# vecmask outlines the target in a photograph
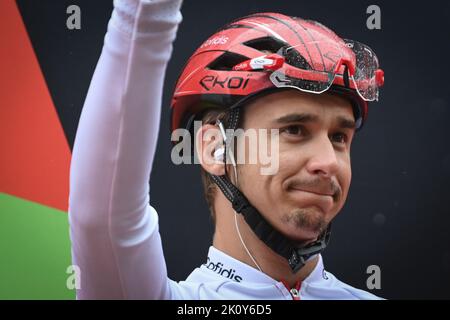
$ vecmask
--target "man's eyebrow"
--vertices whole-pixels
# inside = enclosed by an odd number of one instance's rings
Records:
[[[279,124],[283,124],[297,122],[304,122],[302,123],[309,122],[317,122],[318,120],[318,116],[316,115],[305,113],[295,113],[291,114],[288,114],[274,120],[276,121],[273,121]]]
[[[320,118],[316,115],[308,113],[291,113],[293,114],[288,114],[276,119],[275,118],[275,122],[279,124],[297,123],[318,122]],[[356,125],[355,121],[346,117],[342,116],[337,116],[337,122],[339,127],[344,129],[355,129]]]
[[[356,124],[354,120],[342,116],[338,116],[337,118],[339,127],[341,128],[350,129],[354,129],[356,128]]]

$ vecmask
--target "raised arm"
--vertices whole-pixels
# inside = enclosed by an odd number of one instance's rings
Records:
[[[157,213],[149,204],[149,178],[158,135],[163,84],[166,67],[172,51],[172,46],[181,17],[180,10],[181,0],[116,0],[100,58],[93,76],[80,119],[72,156],[70,176],[69,215],[73,263],[79,266],[81,273],[81,289],[77,290],[77,299],[129,298],[146,299],[171,298],[158,227]]]

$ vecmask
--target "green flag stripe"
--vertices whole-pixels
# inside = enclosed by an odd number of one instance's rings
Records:
[[[71,263],[69,231],[68,226],[67,213],[45,206],[0,192],[0,299],[75,299],[75,290],[68,290],[66,283],[70,275],[65,272]]]

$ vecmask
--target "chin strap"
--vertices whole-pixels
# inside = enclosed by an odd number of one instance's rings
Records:
[[[329,242],[331,231],[331,223],[327,228],[319,237],[316,241],[303,247],[296,247],[293,242],[274,228],[270,224],[260,213],[257,209],[252,206],[248,200],[242,193],[228,178],[225,170],[225,175],[219,176],[211,175],[212,179],[220,189],[225,196],[232,204],[233,209],[238,213],[242,214],[246,222],[261,241],[262,241],[275,252],[287,260],[292,271],[294,273],[301,269],[305,264],[308,259],[324,250]],[[239,108],[233,108],[230,112],[229,128],[235,130],[237,126],[239,118]],[[225,142],[225,151],[224,158],[225,164],[227,158],[226,153],[231,141],[228,130],[224,138]]]

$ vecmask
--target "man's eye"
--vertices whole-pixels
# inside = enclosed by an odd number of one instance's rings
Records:
[[[302,134],[302,128],[300,126],[296,125],[292,125],[287,127],[286,126],[283,130],[282,128],[282,132],[285,132],[290,135],[294,135],[297,136]]]
[[[335,142],[345,144],[348,140],[348,138],[346,134],[344,133],[337,133],[332,135],[332,141]]]

